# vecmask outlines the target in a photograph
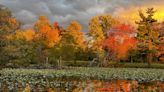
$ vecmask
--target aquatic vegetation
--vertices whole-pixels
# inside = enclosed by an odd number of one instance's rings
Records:
[[[4,69],[0,71],[0,88],[7,88],[10,90],[14,90],[18,88],[24,88],[28,85],[27,84],[29,85],[31,89],[35,89],[40,90],[51,88],[58,88],[61,90],[71,90],[75,88],[77,88],[81,85],[85,85],[89,83],[86,83],[86,82],[94,80],[103,81],[107,81],[120,80],[129,80],[127,81],[133,80],[138,82],[139,83],[149,82],[158,81],[163,82],[164,80],[164,71],[161,69],[149,69],[129,68],[87,68],[81,67],[77,68],[72,67],[68,68],[59,70],[51,69],[26,69]],[[125,90],[127,89],[129,84],[126,84],[126,81],[124,81],[118,84],[122,84],[121,88]]]

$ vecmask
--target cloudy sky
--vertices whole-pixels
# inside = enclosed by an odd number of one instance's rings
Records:
[[[30,25],[34,23],[39,15],[43,15],[47,16],[50,20],[51,22],[56,21],[58,21],[61,25],[66,26],[71,20],[75,20],[80,22],[83,26],[84,29],[82,30],[86,31],[87,30],[87,26],[89,19],[93,16],[101,14],[109,14],[113,16],[114,17],[119,18],[123,20],[125,19],[126,20],[130,19],[133,20],[137,18],[135,17],[138,9],[141,9],[149,7],[153,7],[157,9],[160,13],[159,12],[156,16],[164,19],[164,9],[163,4],[164,6],[164,0],[0,0],[0,4],[7,6],[13,13],[15,17],[26,25]]]

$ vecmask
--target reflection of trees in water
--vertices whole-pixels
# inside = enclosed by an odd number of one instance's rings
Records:
[[[50,92],[119,92],[117,91],[126,92],[141,92],[145,91],[147,92],[151,91],[156,92],[163,92],[164,88],[164,83],[160,82],[156,82],[142,83],[138,83],[137,81],[133,81],[127,80],[129,81],[124,80],[120,80],[106,81],[90,80],[86,81],[69,81],[64,80],[60,81],[46,82],[46,84],[44,84],[38,83],[34,85],[36,86],[30,86],[29,84],[25,84],[25,86],[23,86],[20,84],[15,83],[15,87],[12,91],[21,92],[41,92],[45,91]],[[0,91],[2,92],[6,91],[5,92],[11,91],[10,89],[11,88],[6,85],[8,84],[4,84],[0,89],[1,89]]]

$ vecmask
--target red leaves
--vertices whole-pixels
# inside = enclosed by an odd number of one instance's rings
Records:
[[[134,34],[134,30],[129,25],[121,24],[123,25],[119,25],[113,28],[114,31],[109,33],[109,35],[107,39],[106,39],[104,43],[104,47],[108,49],[108,51],[109,51],[116,55],[117,58],[121,59],[126,57],[129,50],[134,49],[135,47],[135,45],[137,41],[134,37],[133,34]]]
[[[59,27],[59,23],[58,22],[54,22],[54,27],[57,28]]]
[[[120,25],[118,25],[112,28],[114,29],[121,32],[128,33],[134,33],[134,31],[133,27],[129,26],[131,25],[122,24]]]

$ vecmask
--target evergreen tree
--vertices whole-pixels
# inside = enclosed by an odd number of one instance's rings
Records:
[[[139,40],[138,45],[139,50],[140,50],[145,53],[147,57],[147,61],[150,67],[151,62],[152,64],[153,56],[157,50],[156,46],[157,46],[159,34],[158,31],[154,30],[153,30],[152,26],[154,26],[152,25],[158,21],[153,18],[154,14],[156,11],[152,8],[148,8],[146,12],[146,16],[143,12],[139,11],[139,15],[141,19],[141,20],[136,22],[137,25],[138,23],[138,27],[137,38]]]

